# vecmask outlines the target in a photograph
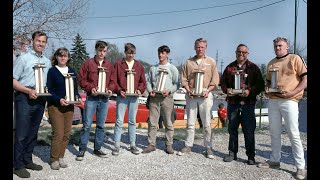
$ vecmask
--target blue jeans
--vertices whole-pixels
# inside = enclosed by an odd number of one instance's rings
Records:
[[[116,121],[114,129],[114,135],[115,147],[120,147],[120,143],[122,131],[123,121],[124,123],[124,118],[127,106],[128,106],[128,124],[129,138],[130,144],[131,146],[135,146],[136,136],[136,117],[138,105],[137,97],[133,96],[128,96],[125,98],[120,97],[122,96],[117,96],[116,101],[117,101],[116,106]]]
[[[238,151],[238,130],[239,124],[241,124],[243,133],[244,135],[245,142],[246,154],[250,158],[255,156],[255,137],[254,135],[256,127],[255,111],[255,104],[248,104],[242,105],[238,104],[234,105],[228,103],[228,105],[227,109],[229,122],[228,126],[229,138],[229,145],[228,150],[234,152],[232,153],[237,153]]]
[[[94,113],[96,113],[96,128],[95,132],[94,149],[96,150],[100,150],[103,143],[105,134],[104,133],[104,126],[108,112],[108,105],[109,97],[106,97],[102,95],[97,95],[99,96],[88,96],[85,102],[85,104],[83,114],[83,126],[80,133],[80,139],[79,150],[82,151],[86,151],[90,133],[91,126],[93,121]]]
[[[25,167],[25,165],[32,163],[32,154],[35,147],[37,143],[37,136],[39,128],[43,115],[45,107],[46,97],[39,97],[34,100],[29,98],[29,95],[18,91],[15,95],[15,102],[16,128],[14,150],[14,165],[15,169],[21,169]]]

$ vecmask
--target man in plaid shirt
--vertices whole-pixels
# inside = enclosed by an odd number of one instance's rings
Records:
[[[239,44],[235,52],[236,54],[236,60],[229,64],[225,69],[221,78],[220,79],[220,83],[222,91],[227,94],[226,100],[228,104],[227,108],[228,116],[229,148],[228,146],[229,154],[222,159],[226,162],[230,162],[237,159],[238,145],[238,129],[240,123],[244,134],[245,141],[246,155],[249,157],[247,162],[250,166],[255,164],[255,139],[254,134],[256,126],[255,111],[256,96],[261,93],[264,89],[264,81],[259,67],[252,62],[248,60],[249,48],[244,44]],[[227,90],[230,88],[235,88],[234,86],[235,76],[234,78],[235,70],[242,70],[240,77],[240,88],[243,89],[243,92],[239,94],[231,93]]]

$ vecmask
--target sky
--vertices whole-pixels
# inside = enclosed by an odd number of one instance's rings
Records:
[[[273,47],[273,39],[279,36],[288,38],[293,45],[294,39],[295,17],[295,0],[231,0],[227,1],[223,0],[169,0],[155,1],[145,0],[133,1],[123,0],[119,1],[99,0],[92,0],[87,12],[85,21],[80,27],[81,31],[79,32],[86,44],[87,51],[92,57],[94,54],[94,47],[96,40],[103,40],[116,45],[123,52],[125,43],[129,42],[135,44],[137,51],[135,58],[153,64],[158,62],[157,52],[158,46],[167,45],[171,48],[170,58],[174,64],[181,64],[189,57],[195,55],[194,46],[194,41],[201,37],[207,39],[208,43],[206,55],[212,57],[218,61],[219,72],[223,61],[222,69],[231,62],[235,60],[235,51],[238,44],[243,43],[247,45],[250,53],[248,59],[257,64],[267,64],[271,59],[275,57]],[[297,24],[296,43],[298,47],[305,48],[307,44],[307,0],[297,0],[298,4],[297,9]],[[150,34],[150,35],[141,36],[141,34]],[[308,53],[306,49],[303,53]],[[167,32],[155,33],[161,31]]]

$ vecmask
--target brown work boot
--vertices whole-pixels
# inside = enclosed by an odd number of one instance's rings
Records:
[[[178,153],[179,156],[182,156],[191,152],[191,147],[185,146],[185,147],[181,149]]]
[[[172,145],[167,145],[165,151],[167,154],[173,154],[174,152],[173,147],[172,149]]]
[[[150,144],[149,144],[147,148],[143,149],[142,153],[144,154],[149,153],[156,150],[155,146]]]
[[[279,169],[280,167],[280,162],[274,162],[272,161],[268,160],[266,161],[258,164],[259,169],[260,168],[266,168]]]

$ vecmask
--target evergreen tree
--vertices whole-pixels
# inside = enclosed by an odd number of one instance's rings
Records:
[[[71,52],[71,60],[69,64],[69,66],[73,68],[76,72],[78,75],[80,67],[83,62],[89,58],[89,54],[86,51],[86,44],[84,43],[83,42],[82,38],[78,33],[73,41],[75,43],[71,45],[73,46],[73,47],[70,52]]]

